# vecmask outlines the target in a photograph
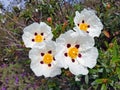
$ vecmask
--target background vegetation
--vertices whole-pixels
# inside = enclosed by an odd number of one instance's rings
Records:
[[[21,10],[17,7],[13,7],[13,12],[8,12],[6,11],[4,15],[0,14],[0,90],[120,90],[120,1],[118,0],[86,0],[82,3],[74,1],[72,3],[66,2],[63,0],[42,0],[42,2],[38,0],[29,0],[29,2],[26,2],[26,9],[22,10]],[[89,74],[85,76],[81,75],[77,76],[80,81],[75,81],[75,76],[70,73],[69,70],[62,70],[62,74],[53,78],[36,77],[30,69],[30,60],[28,57],[28,53],[30,49],[26,49],[24,45],[21,37],[23,33],[23,28],[30,24],[34,22],[41,22],[41,21],[45,22],[52,27],[52,31],[54,35],[54,40],[62,33],[66,32],[68,30],[73,28],[74,26],[73,18],[74,18],[76,10],[80,11],[88,7],[93,9],[97,11],[98,16],[101,20],[104,26],[104,28],[99,38],[95,38],[96,42],[96,47],[98,48],[99,52],[99,57],[97,61],[97,65],[93,69],[89,69]],[[0,6],[2,10],[2,5],[0,5]]]

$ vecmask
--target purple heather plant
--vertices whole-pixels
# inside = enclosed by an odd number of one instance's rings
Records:
[[[25,77],[26,76],[26,72],[22,72],[24,73],[20,74],[21,77]]]
[[[9,82],[9,79],[7,77],[5,80],[6,84],[10,83]]]
[[[3,68],[7,67],[7,64],[3,64],[2,63],[1,68]]]
[[[18,84],[19,83],[19,79],[17,75],[15,79],[15,84]]]
[[[2,90],[7,90],[7,88],[3,86],[1,89]]]

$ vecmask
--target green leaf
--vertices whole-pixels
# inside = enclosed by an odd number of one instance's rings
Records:
[[[101,89],[102,90],[107,90],[107,88],[106,84],[102,84]]]
[[[103,68],[103,75],[102,73],[103,77],[107,77],[107,75],[106,68]]]
[[[118,73],[118,77],[120,80],[120,67],[117,67],[116,70],[117,75]]]
[[[120,61],[119,57],[119,53],[118,55],[119,48],[116,40],[115,39],[114,43],[112,55],[112,61],[117,62],[119,59]]]
[[[92,81],[92,85],[102,84],[103,83],[103,79],[96,79],[93,83]]]

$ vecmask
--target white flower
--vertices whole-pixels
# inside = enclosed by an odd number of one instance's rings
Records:
[[[98,37],[100,35],[101,31],[103,28],[103,26],[99,18],[96,16],[95,11],[94,11],[90,9],[85,9],[81,11],[81,12],[80,14],[77,10],[76,12],[76,16],[74,18],[74,22],[76,26],[74,29],[74,30],[79,31],[77,30],[82,31],[84,31],[88,33],[89,33],[90,36],[95,37],[95,36]]]
[[[40,24],[38,23],[34,23],[24,28],[23,32],[25,33],[23,34],[22,38],[26,47],[30,47],[31,48],[36,44],[40,43],[42,46],[44,43],[44,41],[49,40],[51,40],[53,36],[52,32],[51,31],[51,27],[46,24],[47,23],[41,22]]]
[[[40,76],[44,75],[46,77],[53,77],[57,75],[61,74],[61,69],[57,66],[56,65],[56,61],[54,57],[54,56],[56,53],[56,47],[55,42],[51,41],[45,41],[45,46],[41,48],[40,47],[34,48],[31,49],[29,53],[29,57],[31,60],[31,62],[30,67],[35,74],[36,76]]]
[[[98,52],[96,48],[92,46],[94,46],[94,39],[86,33],[80,33],[82,34],[73,31],[71,30],[70,30],[64,34],[60,35],[60,37],[56,40],[57,46],[57,54],[55,56],[57,63],[59,67],[64,67],[65,69],[69,68],[70,71],[75,75],[83,74],[84,75],[88,74],[88,72],[87,67],[92,68],[96,65],[96,60],[98,56]]]

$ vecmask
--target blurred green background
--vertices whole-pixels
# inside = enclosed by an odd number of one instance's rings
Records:
[[[19,7],[15,6],[13,8],[12,12],[5,11],[4,14],[0,14],[0,90],[120,90],[120,0],[82,0],[82,2],[79,2],[79,0],[71,0],[68,2],[64,0],[28,0],[25,4],[26,7],[23,9],[19,9]],[[62,33],[66,32],[67,30],[71,29],[75,26],[73,20],[73,19],[75,15],[75,10],[80,11],[88,7],[93,9],[97,11],[97,15],[101,20],[104,26],[104,27],[100,36],[101,37],[95,38],[95,40],[96,44],[94,45],[98,48],[99,54],[99,56],[97,60],[97,64],[93,69],[89,69],[89,74],[85,76],[81,75],[80,74],[77,78],[81,81],[75,81],[75,76],[70,73],[69,70],[66,70],[62,69],[62,74],[53,78],[36,77],[32,71],[30,69],[30,60],[28,57],[28,53],[30,49],[28,49],[25,47],[21,37],[22,37],[23,32],[23,28],[30,24],[34,22],[41,22],[41,21],[45,22],[52,27],[52,31],[54,35],[54,40]],[[0,4],[0,9],[4,11],[2,3]],[[51,18],[51,20],[48,19]]]

